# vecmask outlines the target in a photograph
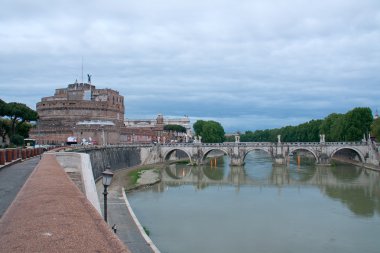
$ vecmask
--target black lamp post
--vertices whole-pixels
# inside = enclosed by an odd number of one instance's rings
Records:
[[[103,191],[104,199],[104,219],[107,223],[107,197],[108,191],[107,193],[107,188],[111,183],[113,176],[113,174],[109,167],[108,166],[106,170],[102,172],[102,182],[104,186],[104,193]]]

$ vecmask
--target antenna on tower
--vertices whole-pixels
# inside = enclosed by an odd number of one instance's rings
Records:
[[[83,82],[83,55],[82,58],[82,63],[81,68],[82,74],[81,72],[82,76],[82,84]]]

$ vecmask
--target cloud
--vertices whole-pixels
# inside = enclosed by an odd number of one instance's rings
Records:
[[[81,79],[81,59],[84,58],[84,73],[91,73],[93,82],[98,87],[115,89],[125,96],[126,116],[147,117],[161,113],[165,115],[188,115],[194,118],[216,118],[225,123],[228,130],[267,128],[299,123],[316,118],[322,118],[333,112],[344,112],[356,106],[367,106],[373,109],[379,108],[378,92],[380,61],[380,2],[376,0],[324,0],[313,3],[299,0],[280,1],[272,0],[239,1],[223,0],[176,1],[172,0],[149,1],[145,0],[119,1],[59,1],[53,5],[46,0],[26,1],[17,0],[3,2],[0,15],[0,97],[7,101],[23,101],[32,107],[44,96],[52,95],[55,89]]]

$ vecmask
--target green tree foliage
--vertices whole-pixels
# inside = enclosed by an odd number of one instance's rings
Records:
[[[326,135],[326,141],[332,141],[343,140],[344,138],[344,127],[345,115],[343,114],[339,114],[333,113],[326,117],[323,121],[320,127],[320,132]]]
[[[11,122],[9,122],[11,121],[0,117],[0,137],[2,138],[2,142],[4,143],[6,139],[6,136],[9,135]]]
[[[7,135],[13,144],[22,145],[23,141],[24,140],[20,141],[21,138],[25,138],[29,136],[29,131],[32,126],[28,121],[32,121],[37,120],[38,116],[37,112],[34,111],[24,104],[15,102],[7,103],[0,99],[0,136],[4,143]]]
[[[248,131],[240,137],[242,142],[255,141],[259,142],[268,141],[273,142],[277,141],[277,135],[281,135],[281,140],[285,142],[295,142],[299,141],[304,142],[318,142],[320,134],[326,134],[326,141],[360,141],[363,137],[363,135],[368,133],[373,120],[372,111],[368,108],[355,108],[345,114],[338,114],[334,113],[329,115],[323,120],[314,120],[295,126],[287,126],[282,128],[276,129],[258,130],[253,132]]]
[[[345,117],[344,126],[345,130],[344,135],[344,140],[347,141],[355,141],[360,140],[363,138],[363,134],[368,134],[370,130],[370,127],[373,121],[373,118],[371,109],[367,108],[356,108],[346,113]]]
[[[18,134],[13,134],[15,135],[12,135],[11,139],[11,143],[17,146],[23,146],[24,144],[24,137]]]
[[[376,139],[379,143],[380,141],[380,118],[376,118],[378,119],[374,120],[371,126],[371,135],[376,137]]]
[[[31,124],[27,122],[22,122],[24,123],[17,124],[16,129],[16,133],[19,135],[25,137],[23,138],[28,138],[29,136],[29,132],[32,127],[32,125]]]
[[[207,122],[202,120],[198,120],[193,124],[193,128],[196,135],[201,135],[203,127],[203,125]]]
[[[5,115],[5,106],[8,104],[1,99],[0,100],[0,117]]]
[[[8,116],[11,121],[11,129],[10,134],[12,135],[16,134],[16,128],[18,124],[22,124],[26,121],[32,121],[37,120],[38,116],[37,112],[31,109],[27,106],[26,105],[21,103],[12,102],[3,106],[3,116]]]
[[[170,124],[166,125],[164,127],[165,132],[166,131],[170,131],[179,132],[186,133],[186,128],[180,125]]]
[[[193,127],[196,135],[201,136],[204,143],[220,143],[224,141],[224,137],[225,133],[224,129],[220,123],[215,121],[207,121],[199,120],[193,124]]]
[[[235,142],[235,136],[225,136],[225,141],[228,142]]]

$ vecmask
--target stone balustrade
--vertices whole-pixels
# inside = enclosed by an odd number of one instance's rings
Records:
[[[46,149],[40,148],[14,148],[0,149],[0,166],[3,166],[12,162],[19,160],[23,160],[40,155],[45,151],[50,149],[51,151],[52,147],[50,147]]]

